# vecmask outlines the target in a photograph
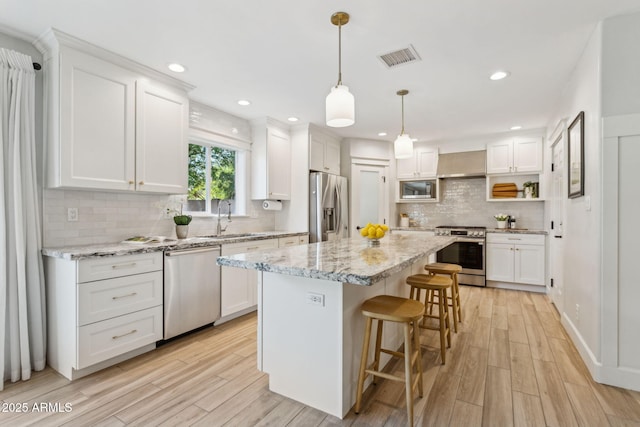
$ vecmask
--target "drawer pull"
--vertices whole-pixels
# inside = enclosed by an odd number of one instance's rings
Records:
[[[138,264],[135,262],[131,262],[133,263],[124,264],[112,265],[112,269],[130,268],[132,268],[136,266]]]
[[[291,241],[289,242],[285,242],[285,245],[293,245],[297,242]]]
[[[259,247],[248,247],[247,249],[248,251],[255,250],[259,249]]]
[[[133,292],[131,293],[126,295],[116,296],[112,297],[113,300],[115,300],[123,298],[132,297],[137,295],[137,292]]]
[[[112,339],[115,340],[116,340],[123,337],[133,334],[137,333],[137,331],[138,330],[134,329],[129,332],[121,335],[112,336]]]
[[[518,241],[522,239],[520,238],[508,238],[508,240],[518,240]]]

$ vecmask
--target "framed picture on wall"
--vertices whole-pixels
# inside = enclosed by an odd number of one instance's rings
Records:
[[[574,198],[579,197],[584,195],[584,114],[582,110],[570,125],[568,129],[568,198]]]

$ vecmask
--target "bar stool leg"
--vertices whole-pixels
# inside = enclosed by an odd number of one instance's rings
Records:
[[[454,328],[454,332],[458,333],[458,325],[459,315],[458,308],[459,310],[458,301],[459,297],[458,296],[458,291],[456,286],[455,279],[453,279],[453,284],[451,287],[451,294],[453,317]],[[454,276],[456,275],[451,275]]]
[[[410,323],[404,323],[404,348],[405,370],[406,403],[407,407],[410,425],[413,426],[413,395],[412,391],[413,387],[412,371],[413,371],[411,360],[413,356],[412,345],[412,339],[410,331]]]
[[[380,364],[381,344],[383,329],[383,320],[377,319],[377,328],[376,337],[374,361],[373,370],[378,371],[380,370]],[[377,384],[377,376],[373,375],[372,380],[373,384]]]
[[[368,356],[368,352],[370,341],[370,337],[372,326],[372,318],[368,317],[366,319],[365,333],[363,343],[361,359],[358,381],[357,388],[357,396],[355,408],[354,410],[357,415],[359,413],[362,399],[363,388],[365,377],[365,373],[367,360]]]
[[[459,288],[458,276],[457,272],[452,275],[454,276],[453,285],[455,286],[456,292],[457,305],[458,313],[458,318],[459,322],[462,322],[462,315],[461,304]]]
[[[439,321],[440,343],[442,364],[445,364],[446,353],[445,340],[445,327],[446,329],[445,320],[445,306],[448,306],[448,303],[446,299],[446,292],[443,288],[438,291],[438,299]],[[444,304],[443,301],[443,291],[444,293]]]
[[[418,383],[418,387],[419,397],[423,397],[423,372],[420,347],[420,334],[419,321],[413,321],[413,329],[414,347],[417,351],[416,360],[418,371],[419,378]]]

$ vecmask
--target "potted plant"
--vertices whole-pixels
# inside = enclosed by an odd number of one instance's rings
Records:
[[[536,183],[531,181],[523,182],[524,197],[528,199],[535,198],[537,197],[535,190]]]
[[[188,233],[188,226],[192,219],[192,215],[185,215],[180,212],[180,214],[173,217],[174,222],[176,225],[176,235],[178,239],[183,239],[187,237]]]
[[[506,228],[506,223],[509,218],[509,215],[501,213],[494,215],[495,220],[496,218],[497,224],[497,228],[502,229]]]

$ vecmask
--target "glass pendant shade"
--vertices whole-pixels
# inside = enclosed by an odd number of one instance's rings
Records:
[[[350,93],[348,87],[343,85],[339,85],[332,87],[330,94],[326,96],[326,125],[332,127],[345,127],[353,125],[355,122],[355,100],[353,94]]]
[[[411,158],[413,155],[413,142],[408,134],[402,134],[397,137],[394,143],[394,154],[396,159],[402,159]]]

